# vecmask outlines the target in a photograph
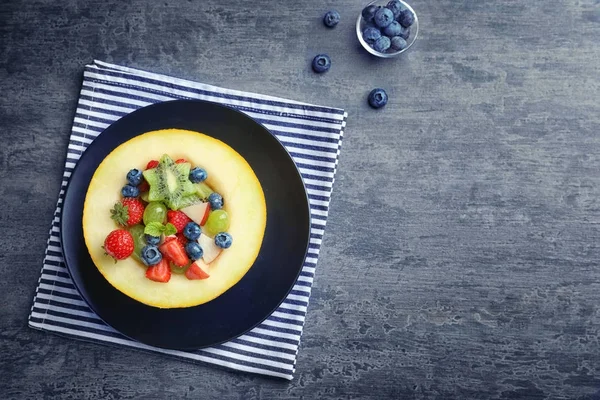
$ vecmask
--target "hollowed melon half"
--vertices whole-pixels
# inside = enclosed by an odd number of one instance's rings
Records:
[[[128,296],[147,305],[163,308],[176,308],[189,307],[206,303],[222,294],[238,282],[252,266],[260,250],[266,225],[266,208],[264,194],[259,181],[250,166],[243,157],[225,143],[200,133],[176,129],[149,132],[136,137],[120,145],[105,158],[94,173],[86,195],[83,214],[83,231],[88,250],[95,265],[112,286]],[[175,159],[184,158],[194,166],[200,166],[208,172],[207,183],[224,198],[225,208],[229,215],[231,223],[228,232],[233,236],[233,245],[210,264],[210,278],[203,280],[189,280],[183,275],[173,274],[168,284],[154,282],[145,277],[146,267],[131,257],[116,263],[101,248],[107,235],[118,227],[110,217],[110,210],[121,197],[120,190],[126,182],[125,178],[128,171],[133,168],[144,170],[147,163],[153,159],[158,160],[165,153]]]

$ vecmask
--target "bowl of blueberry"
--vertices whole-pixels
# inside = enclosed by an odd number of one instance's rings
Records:
[[[386,58],[390,58],[401,54],[410,48],[417,38],[419,25],[417,15],[411,6],[403,0],[392,0],[388,2],[379,0],[375,0],[366,5],[359,16],[356,25],[356,32],[361,45],[370,53],[378,57]]]

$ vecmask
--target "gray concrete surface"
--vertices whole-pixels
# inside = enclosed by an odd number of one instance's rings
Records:
[[[600,243],[600,4],[594,0],[523,1],[413,0],[421,21],[420,39],[407,55],[395,60],[375,60],[360,49],[353,27],[362,2],[278,1],[89,1],[0,1],[0,178],[2,238],[0,254],[0,399],[102,398],[337,399],[470,399],[600,399]],[[133,350],[88,344],[28,329],[26,324],[57,194],[83,66],[94,58],[234,88],[346,108],[350,115],[327,229],[294,380],[286,382],[199,366]],[[385,109],[373,112],[366,104],[366,94],[377,85],[387,90],[391,100]],[[329,74],[315,75],[308,64],[317,51],[329,53],[334,63]],[[321,26],[320,16],[331,7],[339,10],[343,21],[333,31]]]

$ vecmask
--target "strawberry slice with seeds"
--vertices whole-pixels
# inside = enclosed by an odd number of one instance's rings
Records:
[[[151,280],[156,282],[165,283],[169,281],[171,277],[171,270],[168,261],[163,258],[159,263],[155,265],[148,268],[146,272],[146,277]]]

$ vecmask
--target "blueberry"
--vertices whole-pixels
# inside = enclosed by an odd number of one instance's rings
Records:
[[[391,48],[398,51],[401,50],[405,49],[407,47],[407,43],[405,39],[400,36],[396,36],[391,39]]]
[[[142,172],[137,169],[133,169],[128,172],[128,173],[126,177],[130,185],[134,186],[138,186],[142,181]]]
[[[398,18],[402,11],[406,9],[406,5],[405,7],[399,0],[392,0],[387,4],[386,8],[390,9],[393,13],[394,19]]]
[[[363,19],[368,23],[373,21],[375,14],[380,7],[380,6],[373,5],[369,5],[363,9],[361,14]]]
[[[394,20],[394,17],[392,11],[387,8],[381,8],[375,13],[374,20],[375,24],[380,28],[384,28],[391,24]]]
[[[331,10],[326,13],[323,18],[323,22],[327,27],[332,28],[336,26],[340,21],[340,14],[335,10]]]
[[[391,24],[384,29],[384,34],[389,37],[391,38],[395,36],[399,36],[402,32],[403,28],[397,21],[393,21]]]
[[[198,183],[202,182],[207,179],[207,172],[203,169],[199,167],[195,167],[190,171],[189,176],[189,180],[194,183]]]
[[[160,241],[160,237],[156,236],[152,236],[147,234],[145,236],[146,243],[150,245],[157,245]]]
[[[150,266],[158,264],[162,259],[162,255],[157,246],[153,245],[148,245],[143,247],[141,251],[141,259],[145,265]]]
[[[375,27],[367,27],[363,32],[363,39],[368,43],[372,45],[375,41],[381,37],[381,33],[379,29]]]
[[[389,49],[391,45],[391,43],[390,39],[386,36],[382,36],[373,44],[373,48],[377,51],[382,53]]]
[[[127,185],[126,185],[122,188],[121,193],[123,197],[138,197],[140,192],[138,188],[129,184]]]
[[[369,94],[368,99],[369,105],[374,108],[380,108],[386,105],[388,100],[388,98],[387,94],[384,89],[379,88],[377,88],[372,90]]]
[[[229,248],[232,244],[232,237],[229,233],[223,232],[216,234],[214,241],[215,239],[215,244],[219,247],[225,249]]]
[[[410,28],[406,28],[402,26],[402,32],[398,35],[401,37],[407,41],[410,35]]]
[[[195,260],[193,261],[200,259],[203,255],[203,250],[198,243],[194,241],[191,241],[186,244],[185,249],[190,259]]]
[[[407,28],[411,26],[414,22],[415,21],[415,17],[412,11],[408,9],[402,11],[397,20],[403,26]]]
[[[325,72],[329,70],[331,66],[331,60],[329,56],[325,54],[320,54],[316,56],[315,56],[312,62],[312,68],[315,72],[320,73],[321,73]]]
[[[211,210],[217,210],[222,208],[223,206],[223,199],[221,195],[215,192],[209,195],[208,200],[210,204]]]
[[[198,239],[200,237],[201,233],[201,229],[199,225],[194,222],[190,222],[185,225],[183,232],[183,235],[189,240],[194,241]]]

